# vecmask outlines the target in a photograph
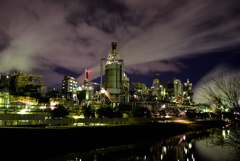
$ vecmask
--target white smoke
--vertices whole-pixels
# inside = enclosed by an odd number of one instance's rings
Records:
[[[99,3],[84,1],[45,1],[14,0],[10,1],[0,1],[0,8],[0,72],[8,72],[12,70],[19,70],[25,72],[37,72],[44,75],[44,77],[49,76],[53,82],[46,83],[48,85],[62,83],[58,78],[64,75],[57,72],[57,68],[62,68],[72,72],[82,74],[78,79],[81,84],[83,81],[83,73],[85,68],[95,71],[89,75],[91,80],[100,76],[100,62],[101,58],[106,58],[111,46],[111,41],[118,41],[118,46],[120,51],[120,55],[125,64],[126,72],[133,73],[145,74],[151,71],[165,72],[170,71],[179,72],[185,66],[174,60],[196,54],[202,54],[213,51],[218,51],[225,47],[230,47],[240,43],[240,34],[238,31],[240,24],[239,15],[233,13],[235,9],[237,12],[238,1],[211,1],[207,0],[199,1],[178,1],[170,0],[164,2],[157,0],[147,2],[140,0],[108,1],[108,4],[104,1]],[[43,73],[47,71],[51,71],[51,75]]]

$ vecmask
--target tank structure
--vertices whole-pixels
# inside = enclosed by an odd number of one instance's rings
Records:
[[[180,80],[175,78],[173,80],[168,82],[168,88],[166,92],[168,93],[169,99],[170,101],[177,102],[182,102],[183,86]]]
[[[111,102],[128,102],[129,100],[128,96],[129,88],[129,79],[125,73],[124,72],[124,61],[121,59],[120,58],[119,51],[115,48],[117,47],[117,43],[116,42],[112,42],[112,50],[109,51],[107,59],[102,59],[101,64],[101,91],[105,90],[105,95],[109,95],[107,96]],[[106,61],[105,68],[105,80],[104,89],[103,86],[102,82],[103,66],[103,61]]]
[[[164,100],[165,94],[165,89],[163,85],[159,83],[158,74],[155,74],[155,79],[153,79],[153,84],[151,88],[152,94],[158,97],[156,98],[159,100]]]

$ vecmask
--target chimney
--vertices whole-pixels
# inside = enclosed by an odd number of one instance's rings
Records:
[[[117,44],[117,42],[112,42],[112,50],[116,50]]]

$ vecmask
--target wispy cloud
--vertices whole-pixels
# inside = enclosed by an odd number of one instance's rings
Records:
[[[57,84],[61,81],[53,78],[62,76],[56,72],[58,68],[64,68],[70,71],[81,74],[85,68],[90,68],[97,72],[91,74],[91,78],[94,79],[100,75],[100,58],[106,57],[112,41],[119,41],[119,48],[121,56],[125,63],[127,73],[140,73],[144,74],[154,70],[159,72],[174,71],[178,71],[184,66],[179,66],[177,59],[183,57],[194,54],[201,54],[220,50],[224,47],[230,47],[240,43],[240,23],[239,2],[235,0],[231,1],[210,1],[206,0],[200,1],[150,1],[148,2],[136,0],[112,1],[75,1],[48,1],[12,0],[10,1],[0,1],[0,8],[1,12],[0,19],[0,72],[8,72],[12,70],[19,70],[25,72],[34,72],[43,73],[42,71],[55,71],[50,74],[44,73],[44,76],[50,76],[52,81],[45,84],[50,85]],[[83,80],[81,75],[78,80]]]

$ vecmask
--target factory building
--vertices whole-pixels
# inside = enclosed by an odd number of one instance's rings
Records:
[[[75,99],[77,98],[76,93],[78,84],[77,79],[77,78],[69,76],[64,76],[64,79],[62,81],[62,90],[63,94],[66,99],[73,99],[71,98]]]
[[[44,77],[41,75],[32,74],[26,75],[22,74],[19,72],[12,72],[5,76],[1,76],[0,81],[0,88],[4,90],[4,89],[8,88],[8,89],[10,93],[23,92],[33,92],[38,93],[40,92],[40,88],[44,85],[42,80],[40,80]]]
[[[166,92],[168,93],[168,97],[170,98],[167,98],[171,100],[169,101],[178,102],[182,102],[183,88],[183,86],[180,80],[175,78],[174,79],[168,82],[168,88]]]
[[[121,59],[120,58],[119,51],[115,48],[117,47],[117,43],[116,42],[112,42],[112,50],[109,51],[107,59],[102,59],[101,62],[101,87],[100,87],[102,92],[100,93],[104,93],[111,102],[128,102],[129,100],[128,96],[129,88],[129,79],[125,73],[124,72],[124,61]],[[105,88],[104,90],[102,82],[103,68],[103,61],[106,61],[105,68],[105,82],[104,86]]]
[[[153,95],[157,96],[157,99],[160,100],[164,100],[165,96],[165,89],[163,85],[159,83],[158,74],[155,74],[155,79],[153,79],[153,84],[151,88],[152,94]]]
[[[62,91],[66,93],[66,92],[69,93],[75,92],[77,89],[77,84],[78,86],[77,82],[77,78],[76,78],[69,76],[64,76],[64,79],[62,81]]]
[[[94,86],[92,85],[100,85],[97,83],[89,82],[89,76],[90,72],[93,72],[91,71],[90,71],[86,69],[85,70],[84,84],[83,85],[78,87],[77,91],[77,95],[78,99],[80,102],[85,101],[91,100],[92,99],[93,101],[94,97]]]
[[[191,84],[187,78],[187,83],[184,83],[185,87],[185,93],[184,91],[185,96],[184,94],[185,98],[186,101],[187,99],[189,103],[192,102],[192,94],[193,96],[192,87],[192,82]]]
[[[191,84],[187,78],[187,83],[184,83],[185,87],[185,93],[186,97],[192,96],[192,82]]]

